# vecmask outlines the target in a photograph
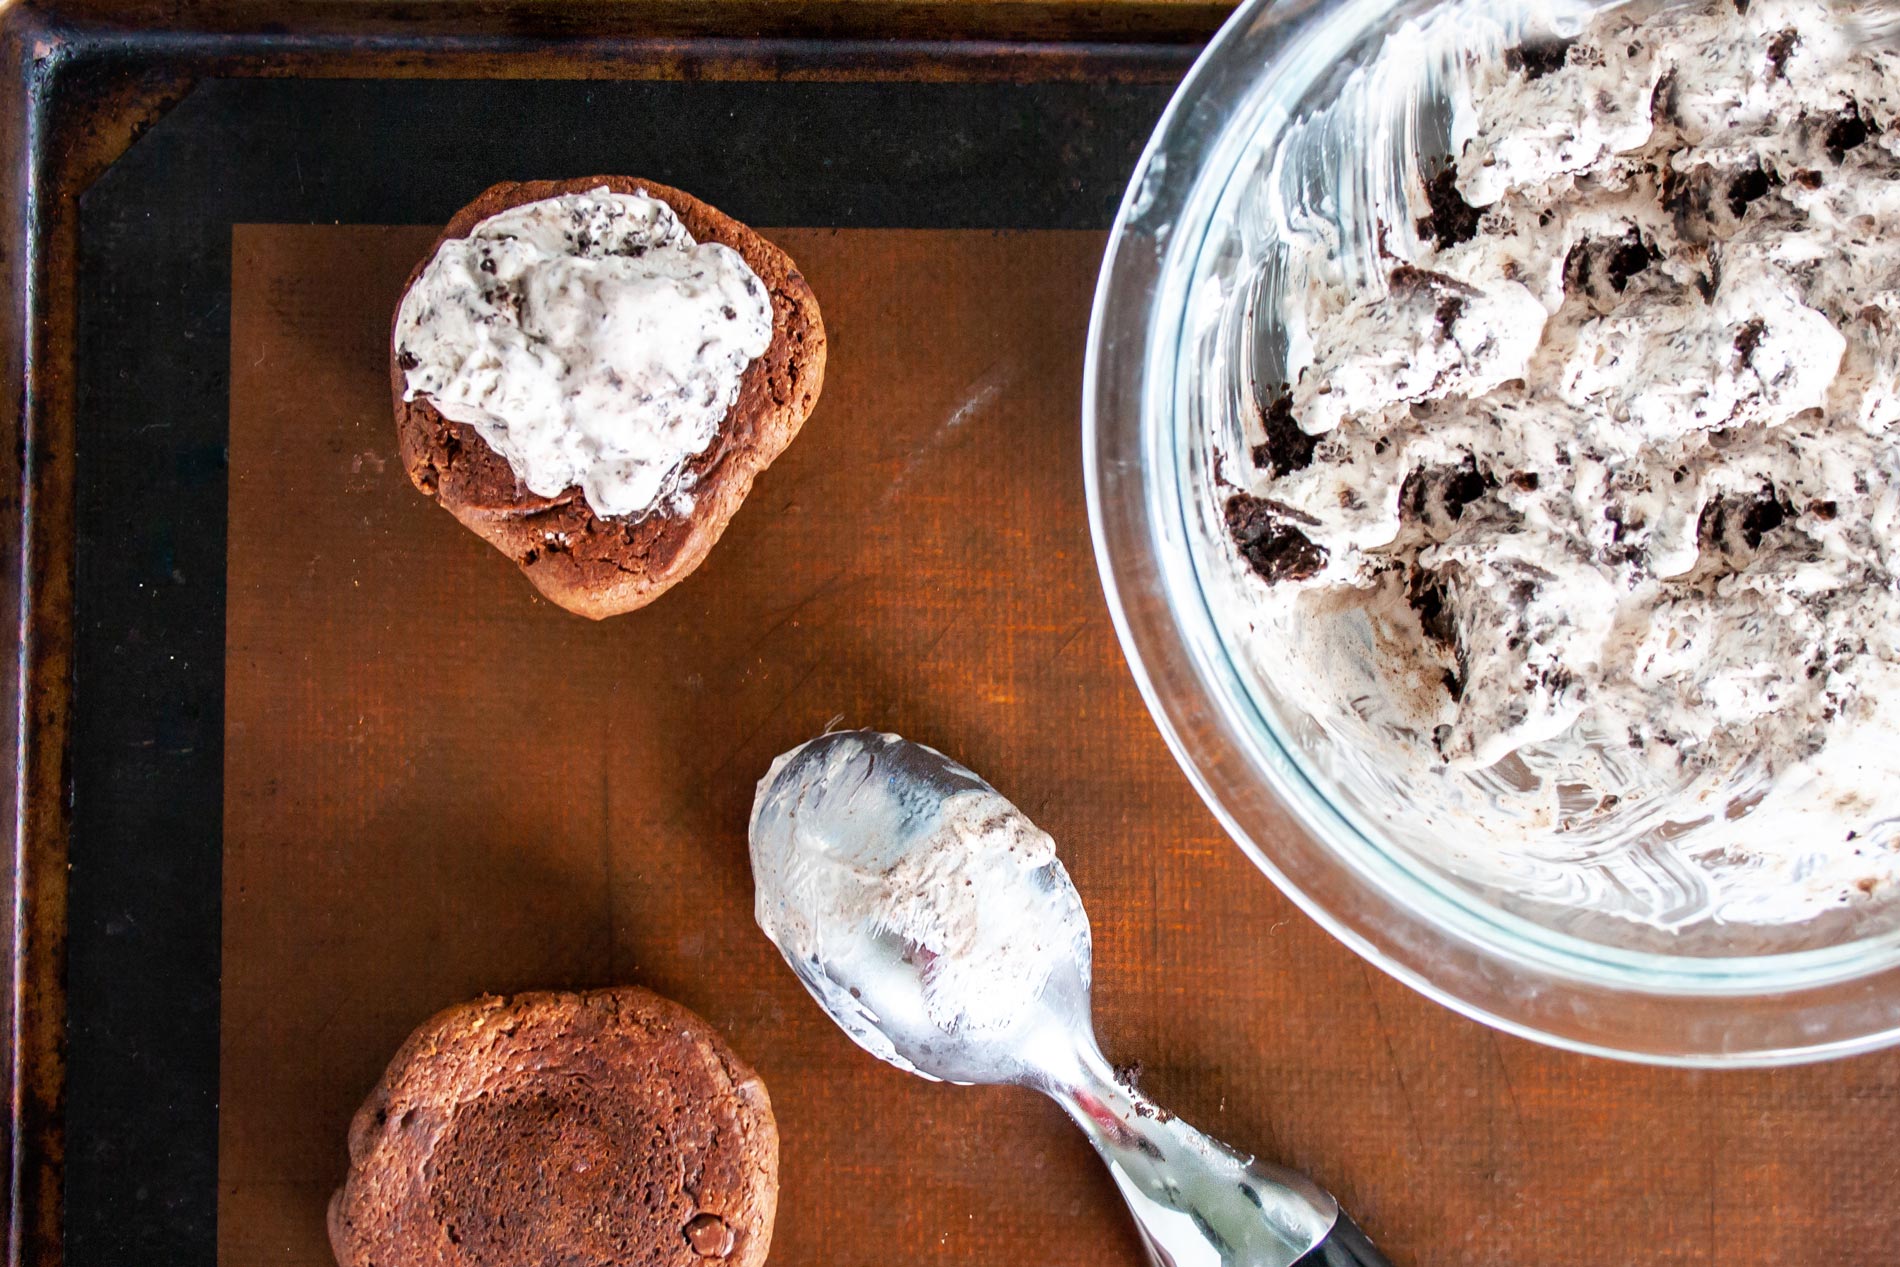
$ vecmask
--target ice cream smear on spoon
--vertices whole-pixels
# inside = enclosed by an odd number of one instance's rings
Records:
[[[844,1028],[876,1055],[925,1076],[975,1082],[927,1067],[903,1055],[907,1045],[875,1023],[868,1007],[927,1038],[938,1061],[950,1041],[992,1046],[1045,1019],[1040,1003],[1053,984],[1066,994],[1086,993],[1091,950],[1088,918],[1048,835],[973,773],[933,752],[891,736],[841,731],[779,756],[760,785],[750,828],[757,920],[831,1014],[864,1018]]]
[[[866,730],[824,735],[779,757],[760,784],[749,825],[758,922],[820,1005],[862,1048],[905,1071],[953,1083],[1017,1083],[1049,1094],[1084,1129],[1114,1176],[1157,1263],[1219,1267],[1288,1267],[1324,1245],[1333,1263],[1383,1263],[1329,1195],[1302,1176],[1250,1158],[1200,1134],[1117,1079],[1095,1043],[1090,1016],[1090,929],[1080,898],[1047,835],[978,775],[928,747]]]

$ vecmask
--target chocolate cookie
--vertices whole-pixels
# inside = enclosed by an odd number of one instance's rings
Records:
[[[797,433],[820,395],[826,359],[826,338],[817,301],[790,257],[750,229],[682,191],[630,177],[597,176],[563,181],[507,182],[492,186],[457,215],[411,274],[404,292],[414,285],[443,242],[469,235],[479,222],[515,206],[604,187],[618,194],[642,193],[669,205],[695,241],[723,243],[741,256],[770,293],[772,312],[771,345],[744,370],[739,393],[713,442],[684,467],[694,486],[694,508],[682,515],[660,508],[639,519],[597,517],[578,486],[546,498],[530,492],[474,427],[447,419],[423,396],[404,401],[406,382],[392,333],[391,381],[402,459],[414,485],[517,563],[547,599],[595,620],[641,607],[689,574],[706,556],[749,491],[755,477],[779,455]]]
[[[767,1256],[777,1202],[777,1130],[764,1086],[705,1022],[685,1009],[642,989],[629,987],[583,993],[538,993],[482,999],[444,1011],[421,1026],[402,1047],[353,1121],[349,1132],[350,1173],[329,1206],[329,1233],[339,1267],[523,1267],[529,1263],[650,1264],[654,1267],[757,1267]]]

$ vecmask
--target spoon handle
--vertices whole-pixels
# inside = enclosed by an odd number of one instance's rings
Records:
[[[1243,1155],[1191,1127],[1119,1080],[1092,1043],[1086,1043],[1071,1075],[1040,1086],[1080,1125],[1116,1179],[1156,1267],[1387,1267],[1385,1262],[1329,1194],[1303,1175]]]
[[[1344,1211],[1340,1210],[1334,1225],[1323,1241],[1298,1261],[1297,1267],[1391,1267],[1386,1259]]]

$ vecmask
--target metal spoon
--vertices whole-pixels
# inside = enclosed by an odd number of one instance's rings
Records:
[[[1328,1194],[1304,1176],[1248,1157],[1194,1130],[1119,1080],[1098,1049],[1090,1021],[1090,929],[1078,895],[1046,836],[980,777],[928,747],[866,730],[827,734],[781,756],[760,784],[749,828],[758,922],[820,1005],[859,1045],[898,1068],[938,1081],[1029,1086],[1055,1099],[1084,1131],[1116,1179],[1154,1263],[1169,1267],[1386,1266],[1384,1261]]]

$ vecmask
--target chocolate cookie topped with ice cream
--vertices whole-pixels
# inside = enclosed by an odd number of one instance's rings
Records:
[[[516,562],[546,597],[570,610],[597,618],[641,607],[694,570],[715,543],[757,476],[788,445],[812,410],[822,385],[827,345],[817,302],[791,258],[753,231],[679,190],[623,176],[494,185],[453,220],[406,286],[392,330],[392,387],[403,459],[414,484]]]

